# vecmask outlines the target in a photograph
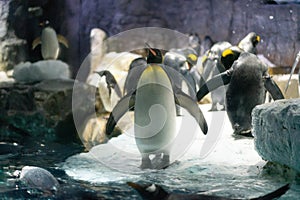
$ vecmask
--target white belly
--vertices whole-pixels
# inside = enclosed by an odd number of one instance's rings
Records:
[[[59,45],[56,33],[52,28],[47,27],[42,31],[41,40],[41,50],[42,56],[45,60],[48,59],[57,59],[59,52]]]
[[[134,127],[135,137],[138,149],[142,153],[148,153],[148,154],[160,152],[167,153],[169,154],[172,144],[176,136],[176,115],[173,91],[168,77],[161,67],[156,66],[154,67],[148,67],[143,73],[138,84],[138,89],[136,94],[134,119],[135,123]]]

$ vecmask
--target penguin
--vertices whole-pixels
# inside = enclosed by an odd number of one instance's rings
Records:
[[[172,83],[167,71],[167,66],[156,64],[148,64],[138,79],[136,90],[125,95],[117,104],[112,111],[106,125],[106,134],[110,135],[119,119],[130,109],[134,108],[134,130],[136,143],[142,157],[141,169],[161,169],[167,167],[170,163],[170,159],[169,159],[172,141],[176,138],[176,111],[175,104],[186,108],[191,115],[195,118],[203,133],[206,134],[208,128],[204,117],[195,99],[184,93]],[[162,161],[154,167],[149,157],[152,154],[163,154]]]
[[[202,86],[205,82],[205,80],[208,80],[216,75],[225,71],[226,70],[222,64],[220,60],[221,55],[224,50],[232,46],[229,42],[225,41],[221,41],[214,44],[207,53],[207,55],[202,61],[203,68],[202,79],[200,86]],[[223,86],[211,92],[212,105],[210,110],[208,111],[218,111],[219,109],[224,110],[225,108],[225,94],[226,86]],[[221,107],[222,108],[218,108],[218,103]]]
[[[238,47],[242,49],[243,51],[255,54],[257,53],[256,45],[257,47],[257,45],[260,41],[260,37],[257,33],[253,32],[248,33],[238,44]]]
[[[203,66],[204,66],[203,77],[206,81],[212,72],[212,78],[218,74],[223,72],[231,67],[233,62],[237,59],[241,52],[247,52],[251,53],[256,54],[257,51],[256,47],[260,40],[260,36],[254,32],[250,32],[239,42],[237,46],[233,46],[228,42],[225,41],[216,43],[212,47],[209,51],[208,55],[204,61]],[[210,111],[217,111],[218,109],[217,104],[221,104],[222,108],[221,110],[225,110],[225,93],[227,89],[225,85],[216,90],[211,93],[212,102],[212,106]],[[203,85],[203,83],[200,84]]]
[[[235,134],[243,135],[252,137],[251,130],[251,113],[253,108],[257,105],[264,103],[266,90],[270,92],[271,96],[275,100],[284,98],[278,86],[271,78],[268,73],[268,67],[254,54],[246,52],[242,52],[233,64],[231,68],[209,80],[206,84],[203,85],[197,93],[197,98],[199,102],[211,89],[211,91],[223,85],[228,85],[228,88],[226,92],[226,111]]]
[[[103,76],[107,77],[106,78],[106,82],[109,93],[109,98],[111,95],[111,90],[114,89],[116,93],[119,96],[117,97],[122,97],[122,95],[119,85],[118,85],[116,80],[113,75],[112,75],[110,71],[106,70],[102,70],[104,71],[96,72],[95,73],[102,77]]]
[[[200,200],[232,200],[232,198],[211,195],[199,194],[188,194],[172,193],[168,192],[161,187],[161,186],[154,184],[141,185],[136,183],[131,182],[127,182],[127,186],[128,185],[137,191],[142,198],[142,199],[147,200]],[[291,184],[287,184],[283,186],[272,192],[262,196],[255,198],[249,199],[252,200],[269,200],[273,199],[278,198],[283,195],[289,190]]]
[[[59,43],[61,43],[66,47],[68,48],[69,47],[67,39],[61,35],[56,34],[56,32],[51,26],[50,28],[50,24],[48,20],[46,20],[46,21],[40,24],[43,28],[41,35],[41,36],[35,39],[32,44],[32,49],[34,50],[40,43],[41,47],[41,53],[44,60],[52,59],[55,60],[58,58],[60,49],[59,47]]]

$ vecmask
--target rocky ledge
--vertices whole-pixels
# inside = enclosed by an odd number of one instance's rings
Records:
[[[255,147],[260,156],[264,159],[272,162],[281,164],[289,167],[299,172],[300,172],[300,98],[296,99],[282,100],[271,103],[260,105],[255,107],[252,113],[252,119]]]
[[[74,80],[62,80],[57,79],[53,80],[45,80],[40,82],[30,83],[2,82],[0,84],[0,136],[2,141],[9,141],[20,142],[22,139],[30,137],[35,137],[45,141],[76,142],[80,142],[77,132],[75,128],[72,113],[72,99]],[[95,112],[95,102],[88,103],[87,101],[94,101],[96,89],[92,86],[82,83],[81,83],[77,85],[77,93],[84,97],[81,101],[77,101],[80,105],[76,106],[77,112],[85,113],[87,118],[90,112]]]

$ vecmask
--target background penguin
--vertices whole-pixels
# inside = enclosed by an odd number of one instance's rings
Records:
[[[260,41],[260,36],[258,35],[254,32],[252,32],[248,33],[238,44],[238,47],[242,49],[243,51],[255,54],[257,53],[256,45],[257,47],[257,45]]]
[[[109,98],[111,95],[111,91],[113,88],[118,96],[119,97],[123,96],[122,95],[121,91],[116,81],[116,80],[112,74],[108,70],[104,70],[99,72],[94,72],[96,73],[102,77],[103,76],[107,77],[106,78],[106,82],[109,93]]]
[[[176,135],[176,118],[175,103],[187,109],[190,114],[195,118],[203,132],[205,135],[207,132],[207,125],[204,117],[196,101],[176,87],[171,83],[171,79],[166,71],[166,67],[155,64],[152,64],[147,66],[139,77],[137,86],[135,91],[129,93],[122,98],[114,108],[108,119],[106,127],[106,134],[110,134],[118,121],[128,110],[134,108],[134,129],[137,146],[142,156],[142,160],[141,169],[154,168],[159,169],[167,167],[169,164],[169,159],[171,144]],[[162,154],[163,154],[162,162],[155,166],[153,166],[149,156],[151,154]]]
[[[231,68],[210,80],[204,85],[200,89],[197,93],[197,98],[199,102],[210,90],[213,90],[223,85],[229,84],[226,94],[226,108],[229,119],[236,134],[242,134],[251,136],[251,112],[254,107],[265,102],[265,98],[266,88],[270,93],[274,100],[284,98],[276,83],[271,79],[267,71],[267,66],[261,62],[257,56],[250,53],[242,52]]]
[[[41,37],[39,37],[34,40],[32,44],[32,49],[35,49],[37,45],[41,44],[41,52],[43,59],[47,60],[48,59],[52,59],[56,60],[58,57],[60,49],[59,47],[59,43],[61,43],[68,48],[69,47],[68,42],[63,36],[59,35],[56,34],[55,30],[51,27],[49,25],[49,21],[46,20],[46,21],[40,24],[43,28],[41,35]]]
[[[163,189],[162,187],[155,184],[145,185],[140,185],[135,183],[129,182],[127,182],[128,185],[137,191],[144,200],[231,200],[231,198],[229,198],[218,196],[199,194],[188,194],[170,193]],[[255,198],[249,199],[252,200],[269,200],[277,198],[283,195],[289,190],[290,186],[291,185],[287,184],[278,189],[266,195]]]
[[[230,43],[225,41],[220,41],[222,42],[218,42],[212,46],[210,50],[207,53],[206,57],[202,60],[203,72],[202,74],[203,80],[200,84],[201,87],[207,79],[208,80],[217,75],[225,71],[225,69],[222,64],[220,60],[222,52],[226,49],[230,47],[231,45]],[[210,110],[211,111],[215,111],[219,110],[217,106],[218,104],[222,107],[222,111],[225,107],[225,96],[226,86],[223,86],[211,92],[212,106]]]
[[[203,79],[208,81],[209,77],[213,77],[218,74],[223,72],[231,67],[233,62],[237,59],[241,52],[247,52],[251,53],[256,54],[257,51],[256,46],[260,41],[260,37],[254,32],[250,32],[239,42],[237,46],[231,46],[231,44],[227,42],[219,42],[213,45],[208,54],[206,58],[204,59],[203,64],[204,69],[203,72]],[[222,86],[216,90],[211,93],[212,102],[212,106],[210,111],[218,111],[217,104],[223,105],[222,111],[225,107],[225,94],[227,87]],[[226,49],[231,49],[230,54],[226,53]],[[200,84],[203,85],[203,83]]]

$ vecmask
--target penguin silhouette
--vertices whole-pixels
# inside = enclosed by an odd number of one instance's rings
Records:
[[[186,194],[172,193],[168,192],[165,190],[160,186],[155,184],[141,185],[131,182],[127,182],[128,185],[137,191],[144,200],[233,200],[233,199],[225,197],[209,195],[199,194]],[[252,200],[271,200],[279,197],[283,195],[289,190],[290,186],[291,185],[287,184],[268,194],[255,198],[249,199]],[[237,200],[239,199],[234,199]]]

